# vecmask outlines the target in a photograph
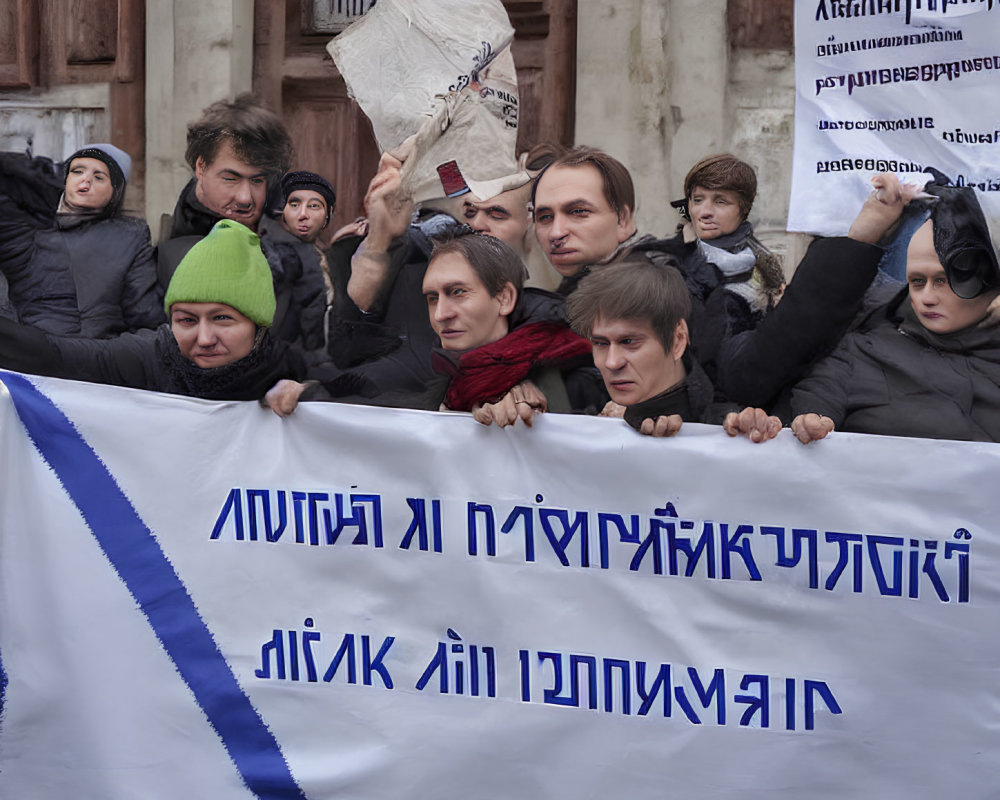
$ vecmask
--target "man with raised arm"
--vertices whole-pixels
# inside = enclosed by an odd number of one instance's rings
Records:
[[[781,298],[756,318],[732,315],[726,271],[708,260],[689,257],[699,244],[679,237],[660,239],[649,236],[634,238],[634,192],[628,171],[615,159],[591,148],[577,148],[556,158],[536,179],[533,203],[537,238],[553,266],[564,278],[559,291],[569,296],[591,268],[632,253],[663,253],[675,259],[693,302],[689,321],[692,356],[702,365],[715,386],[731,400],[743,406],[772,408],[817,359],[833,350],[861,309],[862,301],[877,272],[882,249],[876,245],[892,228],[915,189],[902,186],[893,175],[878,175],[873,181],[875,189],[847,236],[814,241]]]
[[[385,152],[365,197],[368,234],[362,241],[347,239],[330,249],[329,256],[335,284],[344,284],[347,290],[335,296],[330,329],[330,354],[339,368],[352,370],[353,374],[372,378],[380,392],[417,391],[426,381],[430,364],[430,352],[438,341],[426,314],[421,284],[432,252],[432,237],[455,228],[464,218],[474,230],[496,236],[523,257],[526,237],[530,227],[526,173],[520,186],[483,201],[469,193],[442,201],[427,201],[414,219],[413,206],[403,185],[401,170],[408,151],[397,154]],[[383,369],[382,358],[392,355],[393,371]]]

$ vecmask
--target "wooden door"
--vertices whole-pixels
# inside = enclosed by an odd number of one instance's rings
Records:
[[[759,49],[779,49],[792,50],[794,29],[794,7],[793,0],[728,0],[727,9],[728,37],[731,47],[737,48],[741,47]]]
[[[337,190],[338,202],[329,233],[363,213],[362,203],[365,189],[377,166],[378,150],[368,120],[347,94],[346,87],[325,48],[329,40],[374,4],[371,0],[256,0],[254,40],[254,92],[265,104],[282,115],[292,135],[296,148],[295,168],[311,170],[328,178]],[[572,144],[574,123],[576,51],[576,0],[505,0],[515,34],[513,54],[518,73],[521,112],[518,143],[520,151],[545,140]]]
[[[130,213],[141,213],[143,202],[145,144],[144,67],[145,39],[145,9],[143,0],[0,0],[0,120],[4,122],[6,148],[31,143],[39,153],[60,159],[90,140],[107,140],[129,153],[132,159],[132,173],[125,204]],[[58,148],[66,152],[44,152],[38,147],[43,141],[48,149]],[[52,131],[64,134],[60,143]]]

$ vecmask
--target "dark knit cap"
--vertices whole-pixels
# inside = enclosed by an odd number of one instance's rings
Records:
[[[327,207],[326,214],[326,222],[328,223],[336,205],[336,195],[333,187],[328,181],[318,174],[306,171],[293,171],[285,174],[281,180],[281,185],[285,204],[288,198],[296,190],[310,190],[318,193],[325,199]]]

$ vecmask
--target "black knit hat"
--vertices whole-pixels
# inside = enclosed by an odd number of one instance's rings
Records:
[[[328,224],[336,204],[336,195],[333,187],[328,181],[318,174],[306,171],[293,171],[285,174],[280,181],[285,204],[288,198],[296,190],[310,190],[318,193],[325,199],[327,207],[326,214],[326,224]]]
[[[1000,286],[1000,267],[989,224],[975,188],[952,186],[946,176],[934,171],[935,180],[927,185],[925,191],[939,199],[931,207],[934,247],[946,273],[952,291],[960,298],[971,299]]]

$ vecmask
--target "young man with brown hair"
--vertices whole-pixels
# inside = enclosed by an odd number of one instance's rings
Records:
[[[605,411],[608,416],[622,415],[631,426],[645,435],[668,437],[677,434],[684,421],[723,424],[730,436],[742,431],[755,442],[772,438],[781,426],[777,417],[769,417],[758,409],[747,409],[737,415],[736,407],[717,398],[711,381],[697,362],[688,354],[689,334],[687,320],[692,308],[688,287],[669,257],[657,252],[629,254],[620,261],[593,269],[566,302],[573,328],[591,341],[594,362],[603,378],[613,404]]]
[[[220,219],[231,219],[257,232],[266,205],[268,192],[290,165],[293,152],[291,138],[279,117],[262,106],[250,94],[242,94],[231,101],[219,101],[205,109],[201,118],[189,125],[185,158],[195,175],[180,193],[173,216],[166,226],[157,249],[158,274],[161,285],[166,288],[175,269],[189,249],[204,237]],[[278,304],[273,329],[274,335],[283,340],[300,344],[304,349],[311,350],[323,346],[323,325],[326,309],[326,290],[322,272],[316,264],[307,264],[276,247],[270,236],[261,230],[261,247],[271,267]]]
[[[608,154],[595,148],[580,146],[559,154],[538,176],[533,187],[532,199],[536,238],[552,267],[564,278],[557,291],[568,296],[592,266],[608,262],[637,231],[634,220],[635,202],[634,185],[627,169],[622,163]]]

